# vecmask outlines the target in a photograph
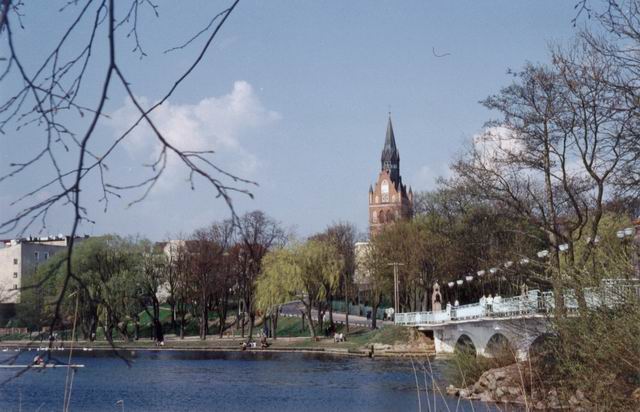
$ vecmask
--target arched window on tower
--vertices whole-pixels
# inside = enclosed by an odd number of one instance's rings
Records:
[[[385,217],[387,222],[390,222],[394,220],[393,213],[391,210],[387,210],[386,215]]]
[[[385,214],[383,210],[380,210],[378,213],[378,222],[380,223],[384,223],[385,221]]]

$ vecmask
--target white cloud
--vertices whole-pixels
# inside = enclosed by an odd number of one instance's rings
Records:
[[[213,159],[216,165],[221,165],[239,177],[251,178],[259,164],[259,159],[246,148],[246,141],[258,131],[280,119],[279,114],[264,107],[250,84],[245,81],[236,81],[230,93],[217,97],[208,97],[194,104],[173,104],[168,101],[154,111],[151,117],[156,126],[170,144],[181,150],[196,151],[211,150],[215,152]],[[142,123],[122,143],[131,156],[148,164],[157,158],[162,146],[149,127]],[[187,177],[187,169],[173,153],[168,157],[166,171],[158,185],[162,188],[170,188]],[[112,116],[112,125],[118,136],[137,120],[138,112],[131,101],[127,99],[122,107],[115,111]],[[140,100],[143,107],[150,107],[150,101],[142,96]]]
[[[502,163],[511,159],[519,157],[526,149],[522,140],[518,138],[513,130],[503,126],[488,127],[480,133],[473,136],[472,141],[480,163],[485,167],[493,169],[498,169]]]
[[[484,161],[491,162],[500,161],[507,157],[521,153],[524,149],[522,142],[516,137],[513,131],[506,127],[502,126],[486,128],[482,133],[474,135],[473,140],[473,144]]]

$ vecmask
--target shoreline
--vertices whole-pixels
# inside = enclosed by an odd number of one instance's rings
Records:
[[[243,350],[239,345],[244,340],[238,340],[238,345],[231,346],[225,345],[215,345],[220,342],[208,341],[212,344],[197,344],[203,341],[186,341],[176,345],[174,341],[167,341],[162,347],[150,342],[136,342],[132,346],[131,342],[121,344],[117,343],[112,346],[105,342],[97,344],[87,344],[87,342],[76,342],[73,346],[73,350],[78,352],[97,351],[174,351],[197,352],[236,352],[259,353],[298,353],[319,354],[374,358],[388,358],[403,359],[411,357],[421,358],[428,357],[435,357],[435,353],[428,351],[409,351],[376,349],[371,347],[354,348],[350,347],[335,347],[276,346],[272,345],[267,349],[253,348],[247,348]],[[57,343],[52,348],[40,345],[36,342],[14,341],[0,341],[0,348],[15,352],[15,348],[21,351],[34,351],[68,352],[70,341],[64,341],[62,347]]]

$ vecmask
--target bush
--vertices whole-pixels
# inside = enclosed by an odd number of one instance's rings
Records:
[[[446,368],[445,373],[447,380],[457,387],[467,387],[473,385],[485,371],[506,366],[515,363],[515,352],[507,348],[492,357],[479,356],[475,354],[475,349],[463,349],[456,350]]]
[[[640,387],[640,303],[635,299],[630,299],[616,308],[601,307],[578,316],[557,318],[552,321],[554,338],[546,340],[537,356],[533,360],[536,387],[544,394],[554,387],[566,403],[580,389],[598,410],[619,411],[635,410],[640,405],[632,399],[632,392]]]

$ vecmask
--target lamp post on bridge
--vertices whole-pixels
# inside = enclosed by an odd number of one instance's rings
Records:
[[[626,256],[630,256],[633,268],[634,274],[637,278],[640,278],[640,263],[638,257],[637,245],[638,239],[637,233],[638,231],[635,225],[640,225],[640,218],[634,222],[634,226],[628,227],[624,229],[617,232],[616,235],[622,242],[624,247],[624,252]],[[631,253],[629,253],[629,245],[631,248]]]
[[[404,264],[403,263],[395,262],[394,262],[386,264],[389,266],[393,266],[394,270],[394,315],[399,312],[399,295],[398,274],[398,266],[404,266]],[[375,314],[372,315],[375,316]]]

